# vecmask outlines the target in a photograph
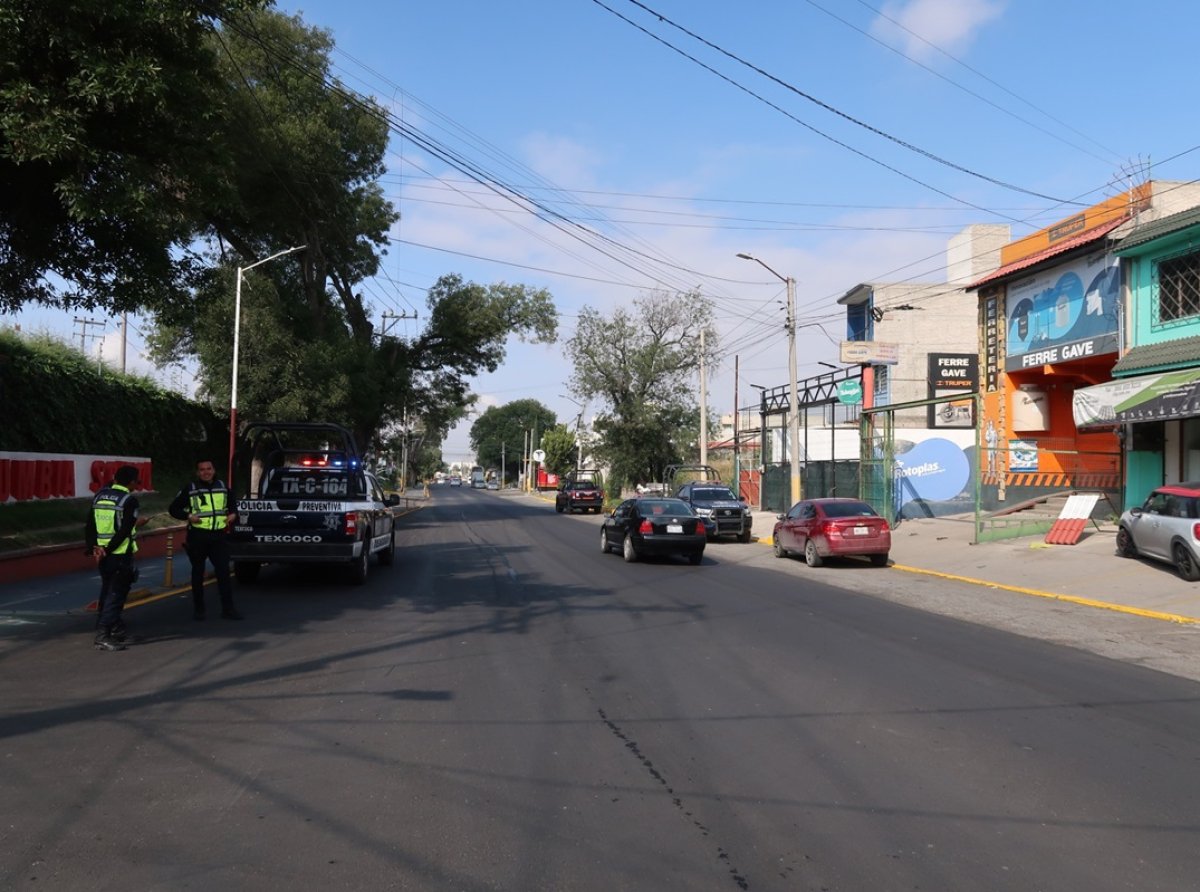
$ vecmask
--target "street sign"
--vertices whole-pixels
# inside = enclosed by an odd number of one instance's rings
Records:
[[[839,382],[837,389],[837,398],[842,404],[851,405],[861,403],[862,399],[862,390],[861,381],[857,379],[849,379]]]
[[[541,449],[533,450],[532,456],[533,460],[539,463],[544,462],[546,455],[545,451]]]

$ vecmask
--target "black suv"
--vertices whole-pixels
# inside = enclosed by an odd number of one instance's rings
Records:
[[[560,513],[577,510],[590,511],[599,514],[603,510],[604,492],[600,484],[597,472],[577,471],[568,476],[560,486],[555,497],[555,510]]]
[[[688,503],[698,515],[704,519],[711,538],[732,536],[746,544],[752,540],[752,516],[748,506],[737,497],[727,485],[714,480],[698,480],[681,485],[674,496]]]

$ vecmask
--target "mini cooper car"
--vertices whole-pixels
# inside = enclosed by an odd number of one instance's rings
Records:
[[[1161,486],[1153,490],[1141,506],[1128,509],[1120,516],[1116,542],[1117,552],[1124,557],[1144,557],[1172,564],[1180,577],[1188,581],[1200,580],[1200,481]]]

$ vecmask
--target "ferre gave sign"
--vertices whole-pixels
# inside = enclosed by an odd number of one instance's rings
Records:
[[[973,396],[979,389],[979,368],[977,355],[964,353],[932,353],[928,355],[927,393],[929,398],[958,397],[962,398],[929,405],[928,410],[928,427],[933,428],[973,428],[975,423],[975,400]]]

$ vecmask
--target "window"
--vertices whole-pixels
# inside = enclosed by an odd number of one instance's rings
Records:
[[[1158,321],[1165,322],[1200,315],[1200,251],[1169,259],[1161,260],[1156,264]]]

